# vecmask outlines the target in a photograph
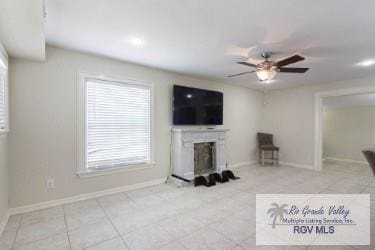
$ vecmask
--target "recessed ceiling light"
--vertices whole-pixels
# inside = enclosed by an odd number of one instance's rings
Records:
[[[145,44],[145,40],[139,37],[132,36],[134,37],[130,37],[129,40],[130,44],[131,44],[136,47],[143,47]]]
[[[373,59],[366,59],[368,60],[364,60],[362,61],[357,63],[356,65],[359,66],[364,67],[368,67],[374,65],[375,65],[375,60]]]

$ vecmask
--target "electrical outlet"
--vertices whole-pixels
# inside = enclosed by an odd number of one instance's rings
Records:
[[[47,179],[46,182],[46,188],[49,189],[53,189],[54,187],[54,179]]]

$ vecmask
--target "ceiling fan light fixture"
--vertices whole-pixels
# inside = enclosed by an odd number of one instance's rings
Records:
[[[258,78],[262,83],[265,82],[270,81],[275,77],[277,73],[304,73],[309,70],[309,68],[283,67],[301,61],[305,60],[304,56],[294,55],[277,62],[268,60],[272,53],[266,52],[262,53],[262,57],[266,60],[262,62],[257,64],[251,63],[247,61],[241,62],[237,62],[237,63],[248,67],[255,68],[255,70],[249,71],[244,72],[232,75],[228,75],[228,77],[235,77],[245,75],[245,74],[256,73]]]
[[[256,72],[257,75],[259,80],[263,82],[264,81],[272,80],[275,76],[277,73],[277,71],[273,69],[265,70],[266,69],[261,69]]]

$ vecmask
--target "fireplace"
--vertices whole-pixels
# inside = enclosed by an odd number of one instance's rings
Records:
[[[173,182],[179,185],[182,185],[190,181],[194,181],[195,176],[198,176],[203,174],[216,172],[217,173],[222,173],[222,171],[227,170],[225,155],[225,138],[227,129],[207,129],[185,128],[173,128],[172,131],[171,158],[171,173]]]
[[[215,163],[216,165],[215,158],[216,153],[215,150],[215,143],[213,142],[205,142],[201,143],[194,143],[194,175],[201,175],[215,172]]]

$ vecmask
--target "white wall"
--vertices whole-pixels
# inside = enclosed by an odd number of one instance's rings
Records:
[[[224,127],[229,128],[227,145],[227,160],[229,164],[233,164],[255,160],[256,134],[260,125],[262,105],[262,93],[242,87],[228,85],[206,80],[194,78],[150,68],[52,47],[47,47],[47,56],[45,62],[35,62],[19,59],[10,60],[11,94],[10,177],[10,206],[14,207],[96,191],[151,180],[168,176],[170,153],[170,141],[172,94],[172,84],[188,85],[215,90],[224,92]],[[76,177],[77,148],[76,141],[77,131],[76,127],[77,105],[77,71],[93,72],[108,75],[147,81],[155,84],[155,154],[156,166],[149,169],[125,172],[118,174],[82,179]],[[55,178],[55,189],[46,191],[45,182],[47,178]]]
[[[361,151],[367,148],[373,147],[375,143],[375,106],[358,106],[356,107],[324,107],[323,118],[323,154],[324,158],[335,158],[347,160],[361,161],[365,162],[365,158],[363,156]]]
[[[6,213],[8,209],[8,199],[9,195],[8,188],[8,176],[9,178],[8,171],[8,141],[7,134],[5,133],[0,132],[0,225],[3,220],[4,216]],[[7,55],[0,42],[0,57],[4,58],[7,63]]]
[[[345,81],[326,84],[319,84],[296,88],[270,91],[266,97],[267,104],[263,109],[264,114],[261,127],[264,132],[269,132],[275,134],[275,142],[281,147],[280,157],[281,161],[297,164],[313,169],[314,161],[314,109],[315,102],[314,97],[315,93],[330,90],[344,88],[350,88],[373,85],[375,81],[375,77]]]

